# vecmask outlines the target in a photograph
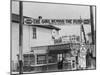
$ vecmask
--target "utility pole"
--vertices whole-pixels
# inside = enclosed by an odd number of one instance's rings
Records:
[[[83,38],[84,38],[84,43],[86,44],[87,43],[86,38],[84,27],[82,22],[81,24],[80,31],[80,40],[81,38],[80,42],[83,43],[82,37]],[[81,18],[80,16],[80,20],[83,20]],[[84,36],[82,36],[82,35],[83,35]]]
[[[86,38],[84,28],[82,23],[81,27],[83,34],[85,43],[84,41],[85,45],[86,43]]]
[[[19,74],[22,74],[23,72],[23,60],[22,62],[23,56],[22,52],[23,48],[23,2],[21,1],[19,1]]]
[[[94,40],[94,25],[93,12],[93,8],[94,7],[90,6],[90,20],[91,24],[90,22],[91,26],[91,30],[92,40],[92,44],[94,44],[95,40],[94,42],[95,38]]]

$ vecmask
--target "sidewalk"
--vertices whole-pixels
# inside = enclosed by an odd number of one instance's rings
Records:
[[[71,69],[53,69],[51,70],[39,71],[33,71],[27,72],[23,72],[23,74],[27,74],[38,73],[50,72],[54,72],[67,71],[71,71]],[[12,72],[12,75],[19,75],[19,72]],[[72,71],[73,71],[73,70],[72,69]]]

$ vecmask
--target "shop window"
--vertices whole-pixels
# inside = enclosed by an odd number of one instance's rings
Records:
[[[33,54],[31,55],[30,56],[30,64],[33,65],[35,64],[35,58]]]
[[[28,54],[30,55],[24,55],[24,63],[25,67],[27,65],[34,65],[35,63],[35,58],[33,54]]]
[[[37,55],[37,64],[46,64],[46,55]]]
[[[29,65],[29,59],[28,55],[24,55],[24,63],[25,67],[27,65]]]
[[[57,55],[56,54],[52,54],[48,56],[48,63],[56,63],[57,61]]]
[[[36,29],[37,28],[33,27],[33,39],[36,39]]]

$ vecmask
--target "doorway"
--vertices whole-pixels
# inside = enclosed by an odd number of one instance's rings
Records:
[[[57,53],[57,61],[58,69],[63,69],[63,53],[59,53],[58,55]]]

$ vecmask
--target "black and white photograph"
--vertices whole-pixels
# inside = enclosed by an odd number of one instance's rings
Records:
[[[10,12],[11,18],[11,66],[11,73],[12,75],[17,74],[26,74],[43,73],[56,72],[73,71],[92,70],[96,70],[96,6],[94,5],[69,4],[65,3],[42,2],[30,1],[11,0],[11,14]]]

